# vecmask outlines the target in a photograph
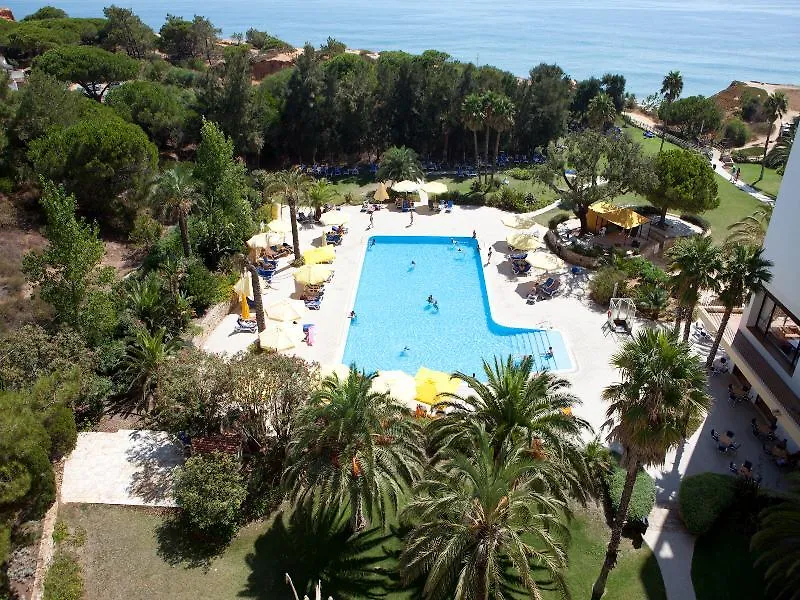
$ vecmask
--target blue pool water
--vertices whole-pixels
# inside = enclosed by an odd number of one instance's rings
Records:
[[[457,370],[483,377],[482,362],[483,358],[532,355],[539,369],[568,370],[572,367],[561,333],[552,330],[512,328],[499,325],[491,318],[480,255],[475,240],[470,238],[375,236],[368,243],[354,307],[357,316],[350,326],[343,358],[345,364],[355,363],[368,372],[375,370],[402,370],[413,375],[421,366],[449,372]],[[438,301],[438,310],[426,301],[430,294]],[[548,347],[553,347],[553,358],[545,357]],[[535,319],[535,306],[530,306],[531,318]]]

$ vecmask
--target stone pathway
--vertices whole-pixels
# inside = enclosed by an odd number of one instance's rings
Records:
[[[749,194],[761,202],[767,204],[773,204],[775,200],[769,196],[759,191],[742,180],[734,182],[731,177],[731,174],[725,169],[720,161],[721,152],[717,149],[714,149],[712,159],[715,172],[743,191]]]

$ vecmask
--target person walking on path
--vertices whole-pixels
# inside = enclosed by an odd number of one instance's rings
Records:
[[[491,260],[492,254],[493,251],[491,245],[488,250],[486,265],[490,265],[489,264]]]
[[[368,230],[373,228],[374,226],[374,213],[370,213],[369,216],[369,223]]]
[[[413,225],[414,221],[414,211],[412,210],[409,212],[410,216],[410,221],[409,226]]]

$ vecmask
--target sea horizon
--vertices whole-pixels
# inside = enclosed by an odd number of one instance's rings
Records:
[[[250,2],[231,0],[211,4],[176,0],[167,4],[150,0],[135,0],[116,4],[130,8],[157,32],[168,13],[190,19],[196,14],[209,18],[225,37],[254,28],[264,30],[298,47],[307,42],[319,47],[330,35],[353,48],[377,51],[398,50],[419,53],[427,49],[440,50],[461,61],[498,67],[523,77],[539,62],[556,63],[571,77],[578,80],[611,72],[625,75],[628,89],[640,99],[658,90],[665,72],[679,70],[684,76],[684,96],[698,94],[711,95],[727,87],[734,80],[793,85],[800,83],[800,73],[791,59],[800,53],[800,4],[795,0],[767,0],[753,6],[732,6],[720,0],[596,0],[589,6],[580,0],[547,0],[521,5],[505,0],[492,3],[445,0],[435,3],[407,0],[400,5],[378,0],[325,0]],[[18,20],[47,4],[58,6],[74,17],[99,17],[110,1],[86,0],[44,1],[14,0],[5,3]]]

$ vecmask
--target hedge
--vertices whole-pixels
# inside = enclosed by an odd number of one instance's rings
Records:
[[[628,520],[641,520],[649,515],[655,503],[656,495],[655,480],[644,471],[640,469],[637,475],[627,514]],[[619,467],[614,467],[610,473],[606,474],[604,478],[609,499],[615,514],[618,509],[628,471]]]
[[[724,511],[733,503],[735,495],[735,480],[733,476],[709,472],[686,477],[681,482],[679,493],[679,505],[682,518],[689,532],[695,535],[700,535],[709,531]]]
[[[80,566],[73,555],[63,552],[58,552],[55,557],[45,577],[43,599],[48,600],[81,600],[83,596],[83,582]]]
[[[700,227],[704,233],[710,230],[711,226],[710,222],[704,218],[700,216],[691,214],[684,214],[680,215],[681,220],[682,220]]]

